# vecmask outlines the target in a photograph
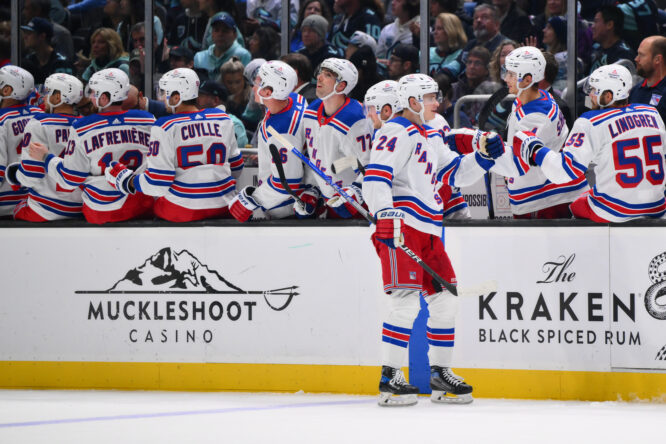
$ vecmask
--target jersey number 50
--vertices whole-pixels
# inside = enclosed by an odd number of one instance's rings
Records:
[[[204,149],[202,144],[183,146],[179,146],[177,149],[177,155],[178,167],[185,169],[204,164],[223,164],[227,159],[227,151],[226,146],[222,143],[212,143],[206,152],[205,156],[202,160],[202,156],[204,153]]]
[[[622,188],[635,188],[646,178],[652,185],[662,185],[664,178],[664,170],[662,154],[654,151],[653,147],[662,145],[661,137],[658,135],[645,136],[640,140],[637,138],[619,140],[613,143],[613,157],[616,171],[627,171],[616,174],[616,181]],[[641,159],[640,152],[633,152],[633,150],[643,148],[644,158],[644,163]]]

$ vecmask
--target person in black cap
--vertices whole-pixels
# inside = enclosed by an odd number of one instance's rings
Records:
[[[378,73],[377,68],[376,56],[371,47],[364,45],[354,52],[349,59],[357,69],[359,74],[357,86],[350,92],[350,97],[357,100],[362,103],[365,99],[365,95],[368,89],[382,80]]]
[[[208,70],[209,78],[219,78],[219,68],[234,56],[239,58],[243,65],[247,65],[251,59],[251,54],[236,41],[237,35],[236,24],[233,18],[227,14],[222,14],[215,17],[211,20],[212,34],[213,44],[208,48],[196,53],[194,59],[194,67]]]
[[[393,50],[388,60],[388,75],[391,80],[398,80],[403,76],[409,74],[416,73],[419,66],[419,50],[412,45],[404,44],[398,44]]]
[[[22,63],[23,67],[33,74],[35,84],[43,84],[46,78],[54,73],[63,73],[72,74],[71,66],[67,61],[66,57],[54,49],[50,44],[51,39],[53,35],[53,26],[48,20],[38,17],[33,17],[27,25],[22,25],[24,45],[28,53],[25,57]]]
[[[194,60],[194,53],[188,48],[181,46],[172,46],[169,51],[169,61],[170,69],[183,68],[188,68],[192,69],[194,65],[193,58]]]
[[[200,84],[199,91],[199,95],[197,99],[197,104],[200,109],[213,108],[217,108],[226,112],[226,101],[228,97],[228,93],[224,86],[217,82],[210,80],[206,80]],[[240,119],[232,114],[228,114],[233,123],[238,146],[243,149],[248,143],[248,139],[246,129],[244,125]]]

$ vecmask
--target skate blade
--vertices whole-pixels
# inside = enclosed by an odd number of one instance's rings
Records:
[[[385,392],[381,392],[379,397],[378,404],[380,406],[388,407],[403,406],[409,406],[417,404],[418,400],[416,394],[404,395],[395,395],[391,393]]]
[[[471,394],[460,395],[456,395],[441,391],[432,391],[431,398],[432,403],[451,404],[469,404],[473,402],[473,398]]]

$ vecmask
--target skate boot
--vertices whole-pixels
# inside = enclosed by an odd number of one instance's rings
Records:
[[[473,387],[463,382],[463,379],[453,373],[449,367],[431,366],[431,373],[430,386],[432,390],[431,401],[437,403],[462,404],[472,403],[473,399],[471,394]]]
[[[407,406],[417,404],[417,396],[419,392],[418,388],[407,383],[404,376],[403,372],[399,369],[383,366],[379,387],[380,395],[378,403],[381,406]]]

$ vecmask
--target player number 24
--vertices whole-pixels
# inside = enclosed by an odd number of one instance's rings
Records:
[[[664,172],[663,159],[661,153],[654,151],[653,147],[662,145],[661,137],[658,135],[651,135],[640,138],[634,138],[615,141],[612,146],[613,148],[613,157],[616,170],[621,172],[616,173],[616,181],[622,188],[635,188],[646,178],[652,185],[661,185],[664,179]],[[644,164],[641,160],[640,151],[633,151],[642,149],[644,156]]]

